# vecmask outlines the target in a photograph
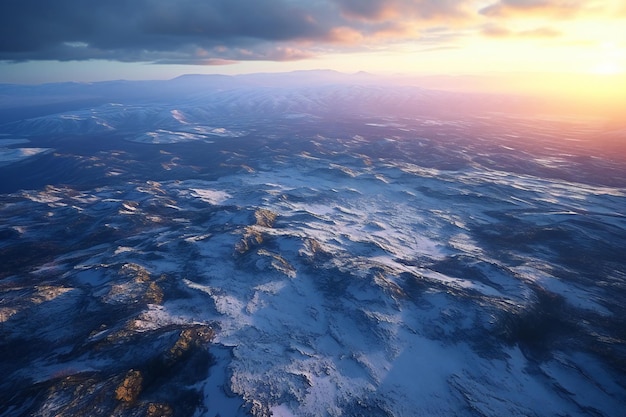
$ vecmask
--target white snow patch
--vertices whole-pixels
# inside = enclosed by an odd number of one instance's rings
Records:
[[[594,299],[601,299],[601,295],[595,295],[590,288],[584,290],[579,288],[573,283],[566,282],[532,266],[528,265],[524,265],[518,267],[510,268],[524,279],[537,283],[550,292],[563,296],[571,306],[582,309],[591,310],[603,315],[608,316],[613,314],[600,304],[594,301]]]
[[[128,141],[134,142],[154,144],[168,144],[186,142],[201,140],[205,139],[205,135],[190,133],[189,132],[173,131],[162,129],[160,129],[155,131],[149,132],[139,136],[127,138]]]
[[[218,205],[223,203],[227,201],[233,197],[228,193],[223,191],[210,189],[203,189],[193,188],[190,190],[194,192],[193,196],[199,198],[203,201],[207,202],[213,205]]]
[[[13,149],[7,148],[0,148],[0,165],[3,165],[18,162],[34,156],[50,152],[53,150],[50,148],[17,148]]]
[[[171,114],[174,118],[175,119],[182,124],[188,124],[183,113],[179,110],[173,109],[175,110],[171,110]]]

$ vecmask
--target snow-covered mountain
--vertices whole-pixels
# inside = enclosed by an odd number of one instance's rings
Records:
[[[338,85],[287,87],[245,87],[225,89],[201,88],[191,93],[182,94],[175,100],[134,102],[130,104],[106,103],[96,107],[69,111],[16,121],[5,126],[3,131],[16,135],[26,135],[30,136],[52,134],[81,135],[105,132],[111,130],[134,133],[139,129],[187,129],[204,126],[225,119],[232,123],[238,120],[262,122],[269,118],[327,117],[338,114],[361,117],[379,117],[451,116],[456,112],[469,113],[473,111],[495,110],[515,102],[515,99],[484,95],[474,95],[426,90],[416,87],[349,85]]]
[[[476,96],[377,85],[368,83],[303,85],[293,81],[278,89],[257,82],[221,90],[188,91],[154,100],[125,98],[79,109],[8,122],[0,128],[7,153],[19,149],[50,149],[0,168],[4,192],[0,197],[0,371],[0,416],[96,415],[203,416],[385,416],[620,415],[626,402],[625,288],[626,212],[626,171],[619,155],[606,154],[588,142],[603,130],[597,122],[533,117],[485,102],[472,106]],[[492,103],[512,103],[510,98],[491,97]],[[197,77],[186,77],[173,83],[198,82]]]

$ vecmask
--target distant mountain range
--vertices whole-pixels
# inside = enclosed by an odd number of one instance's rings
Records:
[[[315,100],[323,107],[346,105],[346,98],[350,100],[350,105],[359,104],[372,107],[378,112],[387,110],[393,114],[419,112],[442,105],[442,100],[447,106],[458,105],[465,109],[501,109],[533,105],[533,100],[484,94],[473,94],[449,92],[441,90],[433,91],[413,85],[399,85],[391,79],[366,73],[348,74],[327,70],[316,71],[299,71],[287,73],[265,73],[230,76],[222,75],[185,75],[169,80],[141,81],[112,81],[89,83],[60,83],[33,85],[0,84],[0,123],[67,111],[114,102],[130,103],[143,102],[162,102],[197,100],[209,94],[219,102],[243,101],[240,96],[243,90],[247,100],[251,89],[266,94],[270,88],[278,111],[287,102],[295,108],[307,108],[306,101]],[[249,104],[257,105],[258,93]]]
[[[264,123],[269,119],[330,117],[334,120],[347,120],[354,117],[393,118],[435,118],[439,120],[457,120],[464,117],[497,117],[502,114],[521,115],[539,120],[553,117],[550,107],[540,99],[515,95],[459,92],[401,84],[409,79],[376,76],[368,73],[347,74],[328,70],[238,75],[185,75],[169,80],[141,81],[113,81],[90,83],[62,83],[35,85],[0,84],[0,133],[14,137],[26,137],[55,134],[74,135],[114,132],[131,136],[140,131],[152,133],[140,140],[185,141],[223,136],[237,136],[248,130],[253,121]],[[564,120],[576,120],[594,126],[582,142],[578,139],[577,146],[614,155],[626,155],[625,129],[618,121],[577,114]],[[225,119],[232,125],[228,129],[222,125]],[[236,126],[238,119],[248,127]]]

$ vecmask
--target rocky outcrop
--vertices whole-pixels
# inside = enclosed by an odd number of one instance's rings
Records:
[[[251,227],[246,227],[245,231],[241,240],[235,244],[235,251],[240,254],[245,254],[253,248],[263,243],[264,241],[263,234],[255,228]]]
[[[115,391],[115,398],[119,401],[127,403],[134,403],[137,399],[142,390],[143,386],[143,377],[140,371],[134,370],[130,370],[126,375],[122,382]]]
[[[170,417],[174,415],[173,410],[171,406],[167,404],[155,403],[150,403],[147,408],[146,417]]]
[[[173,347],[169,351],[167,355],[168,362],[175,362],[187,354],[188,354],[194,349],[200,349],[207,346],[214,336],[214,332],[212,328],[204,326],[197,326],[197,327],[185,329],[181,332],[179,337]]]
[[[260,208],[254,212],[255,221],[254,225],[246,227],[242,238],[235,246],[235,251],[240,254],[245,254],[253,248],[260,245],[265,241],[263,228],[273,228],[278,215],[276,213],[266,209]]]
[[[277,213],[271,211],[266,209],[260,208],[255,211],[255,215],[256,225],[262,227],[267,227],[269,228],[273,227],[276,220],[278,216]]]
[[[19,393],[10,398],[0,396],[4,403],[0,403],[0,416],[16,415],[80,417],[107,416],[134,417],[138,416],[157,417],[172,417],[193,415],[203,395],[192,386],[206,377],[212,363],[209,345],[214,335],[213,327],[205,325],[169,326],[150,331],[129,328],[124,332],[120,332],[75,350],[74,355],[80,355],[83,350],[85,359],[97,353],[98,361],[103,364],[102,369],[87,372],[70,368],[57,372],[52,378],[36,384],[23,386]],[[12,414],[6,414],[9,410],[13,410]]]

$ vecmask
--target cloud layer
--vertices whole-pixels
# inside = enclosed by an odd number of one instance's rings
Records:
[[[0,4],[0,61],[105,59],[126,62],[148,62],[194,64],[224,64],[241,60],[266,60],[281,61],[303,59],[328,52],[355,50],[369,46],[424,38],[432,29],[453,28],[473,31],[479,36],[503,36],[514,33],[504,25],[508,18],[527,15],[567,18],[590,10],[592,2],[594,10],[606,9],[611,1],[586,2],[581,0],[500,0],[479,9],[475,0],[180,0],[110,0],[97,2],[81,0],[3,0]],[[543,26],[535,32],[527,29],[529,35],[558,34],[557,30]]]

